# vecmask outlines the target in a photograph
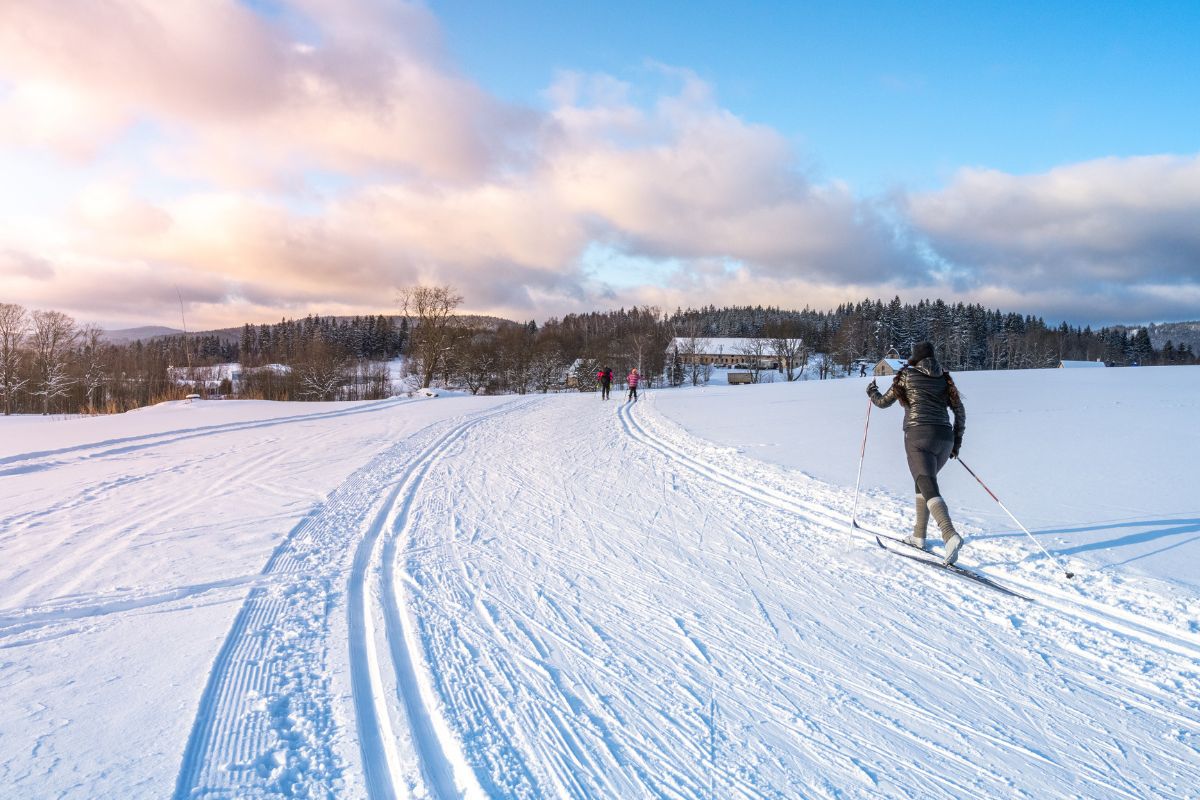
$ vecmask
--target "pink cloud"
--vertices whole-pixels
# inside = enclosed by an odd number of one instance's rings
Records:
[[[381,170],[456,179],[480,175],[509,154],[497,147],[493,131],[522,126],[525,114],[501,105],[444,65],[434,22],[422,5],[399,3],[386,12],[366,2],[298,2],[288,17],[270,21],[233,0],[110,0],[98,3],[67,0],[62,3],[12,3],[0,7],[0,76],[17,87],[4,100],[0,119],[23,122],[22,143],[40,142],[76,153],[101,150],[137,119],[149,119],[179,133],[188,147],[202,151],[190,161],[203,168],[209,149],[244,163],[266,156],[269,162],[363,172]],[[320,42],[308,43],[290,36],[287,20],[299,18],[320,27]],[[80,141],[83,130],[95,138]]]
[[[1198,161],[1185,158],[1111,160],[1061,168],[1037,177],[965,170],[945,189],[886,202],[865,200],[838,182],[818,183],[798,169],[796,146],[777,130],[744,120],[721,106],[711,87],[688,71],[652,64],[676,89],[645,103],[634,86],[606,75],[560,73],[545,94],[546,109],[537,111],[500,102],[457,71],[445,50],[436,18],[422,4],[338,0],[297,0],[270,18],[232,0],[65,0],[0,5],[0,149],[52,148],[75,160],[81,176],[56,205],[35,218],[0,219],[0,268],[5,274],[3,301],[61,307],[83,319],[101,309],[107,317],[166,322],[177,314],[174,285],[184,292],[196,321],[229,324],[288,313],[391,310],[394,287],[421,280],[460,285],[474,309],[529,319],[604,304],[654,302],[666,306],[720,302],[834,305],[850,297],[896,293],[914,299],[960,286],[981,298],[1038,297],[1048,284],[1024,268],[1037,255],[1041,272],[1104,278],[1161,255],[1150,277],[1157,286],[1179,281],[1195,251]],[[584,258],[595,245],[645,261],[669,264],[637,285],[613,285]],[[916,256],[905,238],[915,232],[956,271],[948,278]],[[336,180],[313,183],[315,171]]]

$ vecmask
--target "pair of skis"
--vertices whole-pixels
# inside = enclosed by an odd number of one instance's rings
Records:
[[[1006,595],[1030,601],[1029,597],[1013,590],[975,571],[953,564],[946,564],[936,556],[899,538],[872,531],[870,534],[874,536],[878,546],[894,554],[928,566],[946,571],[960,578],[972,581],[1000,592]],[[861,531],[865,530],[854,523],[853,527]]]
[[[856,521],[856,514],[861,484],[861,479],[871,412],[874,402],[869,399],[855,487],[854,501],[851,512],[851,525],[853,529],[873,535],[879,547],[897,555],[934,568],[942,569],[962,578],[996,590],[1004,594],[1026,600],[1030,598],[1004,586],[981,574],[965,568],[945,563],[933,555],[896,537],[874,531],[867,531],[859,526]],[[998,498],[984,485],[990,495],[999,502]],[[1074,577],[1072,573],[1066,572],[1068,578]]]

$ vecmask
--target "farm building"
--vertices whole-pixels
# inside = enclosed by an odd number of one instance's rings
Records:
[[[681,363],[686,364],[694,363],[707,364],[719,367],[748,367],[755,358],[760,369],[779,369],[779,358],[765,345],[761,355],[749,355],[745,352],[753,348],[754,339],[745,337],[717,337],[694,339],[680,337],[673,340],[666,350],[669,357],[678,352]]]

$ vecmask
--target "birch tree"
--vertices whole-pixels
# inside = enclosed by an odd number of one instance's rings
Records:
[[[16,304],[0,303],[0,392],[3,396],[5,417],[12,413],[14,395],[24,388],[28,381],[21,376],[21,367],[25,356],[24,347],[29,328],[29,319],[25,308]]]
[[[74,320],[70,316],[58,311],[34,311],[32,317],[33,321],[31,339],[35,379],[35,394],[42,398],[42,414],[48,416],[53,400],[66,395],[69,388],[74,382],[68,371],[69,356],[79,336]]]
[[[88,408],[91,412],[96,412],[106,404],[103,389],[107,380],[105,365],[102,358],[103,352],[103,332],[98,326],[89,324],[81,328],[79,338],[83,344],[82,349],[83,369],[82,380]]]

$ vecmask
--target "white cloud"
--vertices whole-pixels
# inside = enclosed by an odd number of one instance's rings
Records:
[[[1119,159],[1112,158],[1064,166],[1039,175],[1017,176],[990,170],[963,170],[946,189],[909,197],[906,209],[913,225],[938,254],[952,263],[965,286],[996,286],[1031,292],[1047,289],[1070,289],[1084,295],[1105,287],[1128,287],[1157,284],[1200,285],[1200,171],[1200,156],[1156,156]]]
[[[500,102],[454,68],[435,19],[423,4],[358,0],[296,0],[269,17],[233,0],[65,0],[0,5],[0,162],[37,147],[61,153],[79,170],[55,202],[39,201],[37,212],[0,219],[0,261],[6,301],[146,321],[168,321],[176,315],[175,286],[190,299],[196,323],[230,324],[288,313],[389,310],[394,286],[422,280],[454,283],[475,309],[529,319],[610,303],[654,302],[666,306],[737,302],[825,306],[868,295],[980,300],[1023,311],[1108,309],[1119,292],[1133,293],[1147,313],[1197,289],[1200,158],[1166,157],[1097,161],[1027,177],[966,169],[945,190],[883,199],[861,198],[840,182],[817,183],[801,171],[795,145],[776,130],[741,119],[720,105],[711,87],[689,71],[651,64],[659,95],[611,76],[563,72],[546,91],[544,112]],[[626,256],[620,278],[610,283],[588,253],[597,249]],[[0,208],[19,207],[21,186],[6,186]],[[1056,302],[1066,288],[1079,302]]]

